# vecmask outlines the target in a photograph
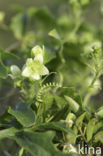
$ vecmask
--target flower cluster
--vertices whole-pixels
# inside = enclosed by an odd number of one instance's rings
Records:
[[[26,77],[32,80],[38,80],[42,77],[41,76],[50,74],[49,73],[49,71],[48,70],[43,63],[44,59],[43,60],[44,48],[39,47],[41,46],[36,46],[32,49],[32,53],[31,51],[33,58],[28,58],[24,66],[23,67],[22,71],[20,70],[18,66],[14,65],[12,65],[10,69],[11,69],[11,73],[10,76],[14,79],[18,78],[20,76]]]

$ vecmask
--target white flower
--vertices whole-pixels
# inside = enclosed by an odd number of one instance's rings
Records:
[[[8,75],[10,75],[12,79],[16,79],[16,78],[20,77],[21,73],[21,71],[19,67],[15,65],[12,65],[10,68],[11,74]]]
[[[36,58],[34,59],[31,58],[27,59],[26,65],[23,67],[22,76],[27,77],[33,80],[39,80],[40,78],[40,76],[49,74],[49,73],[48,69],[44,66],[42,62],[39,58],[39,55],[38,57],[34,57]]]

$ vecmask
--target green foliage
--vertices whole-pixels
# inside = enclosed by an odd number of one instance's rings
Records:
[[[8,113],[9,113],[16,118],[16,120],[20,122],[20,125],[21,123],[24,127],[28,127],[32,125],[35,121],[34,113],[31,111],[33,110],[31,110],[26,106],[25,106],[24,102],[23,104],[18,104],[16,109],[14,110],[13,110],[10,108],[9,107]]]
[[[0,91],[2,92],[5,87],[12,89],[10,93],[19,92],[19,95],[16,95],[16,101],[14,98],[15,95],[11,96],[11,101],[5,111],[0,117],[0,144],[5,142],[6,139],[13,140],[13,147],[16,146],[15,152],[12,156],[27,156],[31,155],[36,156],[72,156],[77,154],[77,145],[79,144],[96,147],[98,144],[101,148],[103,145],[103,107],[100,100],[95,100],[99,95],[103,85],[102,83],[103,67],[103,37],[102,22],[101,27],[97,27],[86,19],[86,15],[89,9],[95,4],[90,0],[69,0],[61,2],[69,12],[64,9],[61,9],[61,4],[59,4],[61,13],[54,17],[48,9],[44,8],[30,8],[26,9],[17,7],[15,10],[15,14],[12,18],[10,24],[6,24],[5,19],[5,13],[0,12],[0,29],[4,31],[11,31],[16,41],[17,42],[5,49],[0,49]],[[12,154],[12,150],[7,147],[7,149],[2,146],[1,149],[4,155],[5,152]],[[0,97],[0,103],[11,95],[5,93],[5,97]],[[12,100],[13,106],[11,103]]]

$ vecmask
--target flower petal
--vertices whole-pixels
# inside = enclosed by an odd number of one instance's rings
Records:
[[[40,72],[40,75],[48,75],[49,74],[49,70],[43,65]]]
[[[21,73],[21,71],[19,67],[15,65],[12,65],[10,68],[11,72],[13,75],[17,75]]]
[[[31,78],[35,80],[39,80],[40,79],[40,75],[32,75]]]
[[[41,54],[37,55],[34,59],[35,60],[37,60],[41,62],[42,64],[43,62],[43,56]]]
[[[25,67],[22,73],[22,76],[29,77],[29,75],[30,75],[27,67]]]
[[[32,64],[33,60],[32,58],[28,58],[26,62],[26,65],[28,65]]]
[[[40,54],[43,56],[43,49],[39,46],[38,45],[33,48],[32,49],[32,53],[34,57]]]

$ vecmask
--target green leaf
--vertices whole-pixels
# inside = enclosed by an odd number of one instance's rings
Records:
[[[0,139],[9,138],[15,140],[22,148],[26,150],[33,156],[73,156],[70,154],[71,155],[67,154],[64,154],[58,150],[56,148],[53,144],[52,141],[54,137],[55,133],[50,131],[44,133],[40,132],[33,132],[29,130],[22,131],[15,128],[7,128],[9,129],[1,130],[0,133]]]
[[[3,64],[1,56],[1,53],[0,56],[0,78],[4,79],[7,78],[8,74],[7,67]]]
[[[52,120],[52,121],[56,121],[65,120],[66,117],[69,111],[68,105],[67,104],[64,108],[57,110],[56,108],[55,111],[53,115],[54,116]]]
[[[34,130],[35,129],[44,129],[48,130],[46,129],[52,130],[61,131],[66,133],[70,133],[70,134],[75,136],[74,131],[73,133],[72,129],[68,128],[66,125],[66,123],[62,122],[52,122],[48,123],[44,123],[36,126],[35,124]]]
[[[24,149],[22,147],[19,151],[19,156],[23,156]]]
[[[26,25],[27,27],[27,22],[28,18],[26,14],[22,14],[20,13],[18,14],[12,18],[11,27],[12,32],[13,30],[14,36],[18,39],[22,39],[25,33]]]
[[[54,95],[54,97],[56,104],[59,109],[61,109],[67,104],[64,98],[60,96],[56,95]]]
[[[49,131],[44,133],[38,132],[40,133],[36,132],[28,131],[24,131],[22,132],[16,133],[15,138],[16,142],[23,148],[29,152],[32,156],[69,156],[69,154],[64,154],[57,150],[53,144],[52,141],[54,137],[55,134],[54,133]]]
[[[92,138],[93,134],[96,121],[97,120],[93,118],[93,119],[90,120],[87,126],[87,132],[86,130],[87,139],[88,143]]]
[[[61,38],[56,29],[54,29],[49,32],[49,36],[51,36],[60,41],[61,39]]]
[[[19,131],[18,129],[14,128],[7,128],[9,129],[0,130],[0,140],[6,138],[10,138],[14,137],[15,133]]]
[[[102,108],[101,106],[96,114],[97,117],[99,118],[103,118],[103,106]]]
[[[76,101],[80,106],[81,108],[82,106],[82,100],[80,95],[79,95],[74,87],[62,87],[61,90],[61,95],[65,95],[68,96],[68,94],[70,98],[71,96],[72,100],[73,98],[75,102]]]
[[[95,142],[101,141],[99,142],[103,143],[103,131],[98,132],[94,137],[95,139]]]
[[[14,116],[17,120],[18,121],[25,127],[28,127],[32,125],[35,121],[35,119],[33,111],[29,108],[23,103],[17,105],[15,110],[13,110],[10,108],[9,107],[8,113],[9,113]]]
[[[69,133],[66,135],[66,138],[69,144],[75,144],[76,142],[77,137],[76,137],[78,134],[78,130],[76,126],[73,126],[73,130],[72,128],[74,134],[76,135],[73,135]]]
[[[94,127],[94,133],[95,133],[101,128],[103,128],[103,121],[101,121],[97,123]]]
[[[76,113],[79,109],[81,107],[79,105],[75,100],[68,96],[64,96],[69,105],[71,110]]]
[[[86,112],[85,112],[77,118],[76,123],[76,124],[78,127],[81,126],[84,119],[86,115]]]
[[[56,53],[55,53],[44,47],[44,64],[48,63],[52,60],[56,58]]]
[[[39,21],[40,22],[39,25],[39,27],[41,23],[45,25],[45,27],[49,28],[50,29],[53,24],[54,27],[55,23],[56,23],[54,18],[50,12],[47,8],[38,8],[40,9],[36,8],[30,8],[29,10],[28,8],[28,13],[31,18],[32,16],[32,20],[33,18]]]

